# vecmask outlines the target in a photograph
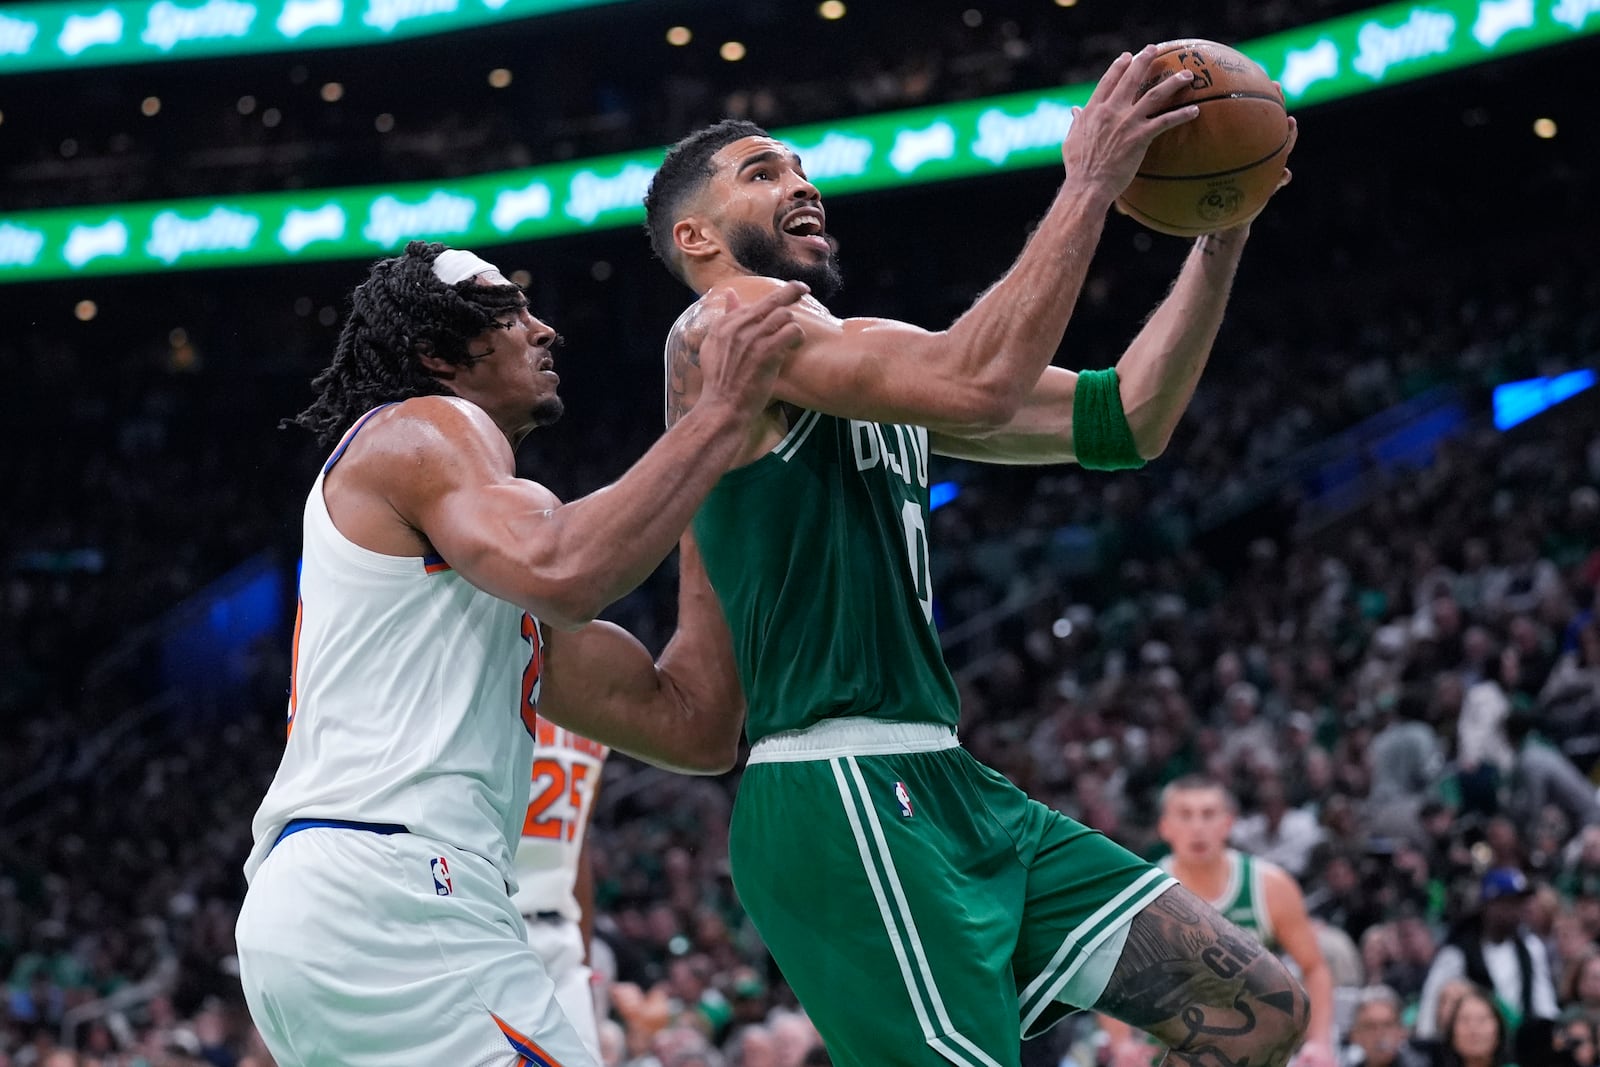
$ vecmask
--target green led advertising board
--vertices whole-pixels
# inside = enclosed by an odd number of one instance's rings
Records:
[[[176,269],[283,263],[312,259],[367,258],[390,253],[411,238],[431,238],[462,246],[484,246],[641,223],[643,194],[662,154],[655,150],[448,181],[51,210],[0,216],[0,282]],[[1595,33],[1600,27],[1600,0],[1440,0],[1425,4],[1394,4],[1244,44],[1240,47],[1283,84],[1291,110]],[[1070,125],[1070,107],[1086,100],[1090,86],[1079,85],[1048,92],[1019,94],[775,131],[802,155],[809,175],[828,196],[1059,163],[1059,145]]]
[[[26,71],[73,68],[239,54],[366,45],[608,3],[616,0],[198,0],[181,3],[171,0],[103,0],[97,3],[71,2],[24,3],[0,7],[0,76]]]

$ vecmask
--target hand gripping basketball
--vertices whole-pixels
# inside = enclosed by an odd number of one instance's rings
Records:
[[[1109,202],[1120,196],[1135,176],[1150,144],[1160,135],[1194,119],[1200,113],[1195,105],[1173,106],[1193,79],[1193,72],[1179,71],[1140,94],[1158,50],[1151,44],[1136,54],[1122,53],[1103,74],[1084,107],[1073,109],[1073,122],[1061,149],[1069,181],[1085,183]]]

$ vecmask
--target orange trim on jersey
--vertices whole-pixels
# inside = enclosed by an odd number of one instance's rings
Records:
[[[429,575],[446,572],[454,569],[442,557],[436,554],[422,556],[425,572]]]
[[[297,598],[297,609],[292,642],[291,665],[291,687],[288,721],[285,734],[292,733],[294,719],[297,709],[298,661],[303,621],[303,598]]]
[[[503,1034],[516,1052],[526,1060],[530,1067],[561,1067],[560,1063],[529,1037],[512,1027],[496,1014],[491,1012],[491,1016]]]

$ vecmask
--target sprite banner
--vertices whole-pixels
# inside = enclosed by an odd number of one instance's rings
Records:
[[[168,0],[103,0],[96,2],[21,3],[0,8],[0,75],[33,70],[82,67],[248,53],[373,44],[605,3],[613,0],[198,0],[189,4]]]
[[[662,153],[658,150],[439,182],[62,209],[0,216],[0,282],[116,273],[280,263],[312,259],[369,258],[392,252],[412,238],[439,239],[458,246],[490,245],[641,223],[643,195]],[[1400,3],[1242,45],[1283,86],[1292,109],[1599,32],[1600,0],[1440,0],[1422,5]],[[802,155],[808,174],[829,195],[1059,163],[1059,144],[1070,126],[1070,107],[1086,100],[1090,85],[1021,94],[776,131]]]

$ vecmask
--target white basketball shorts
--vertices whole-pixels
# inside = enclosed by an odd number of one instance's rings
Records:
[[[525,927],[494,864],[453,847],[402,832],[387,835],[346,828],[313,827],[283,838],[257,872],[243,904],[236,930],[241,979],[250,1013],[279,1067],[598,1067],[557,1004],[554,985],[526,938]]]
[[[555,985],[557,1002],[582,1039],[586,1048],[599,1059],[599,1044],[596,1003],[591,979],[592,971],[584,962],[585,953],[581,930],[578,924],[564,917],[546,920],[531,916],[526,919],[529,944],[544,963],[547,973]]]

